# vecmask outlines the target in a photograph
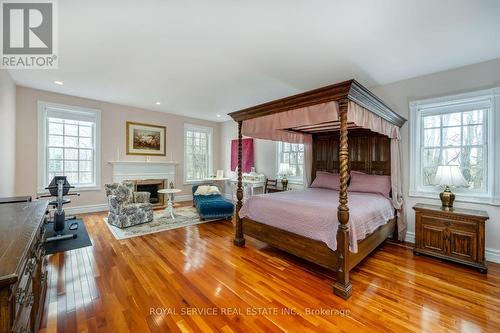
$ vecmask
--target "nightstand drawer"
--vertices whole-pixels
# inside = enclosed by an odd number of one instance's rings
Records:
[[[476,222],[455,218],[447,218],[440,215],[436,215],[425,213],[421,213],[422,223],[435,225],[437,226],[441,226],[449,228],[471,232],[477,232],[477,227],[478,227]]]

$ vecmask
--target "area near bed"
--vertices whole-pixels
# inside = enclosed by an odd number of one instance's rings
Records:
[[[247,217],[255,221],[266,224],[312,239],[324,242],[334,252],[337,248],[337,242],[336,237],[338,228],[337,207],[331,204],[338,198],[339,192],[334,190],[318,188],[310,188],[302,191],[287,191],[278,193],[255,195],[245,202],[239,213],[240,217]],[[394,209],[390,200],[380,194],[373,193],[351,192],[349,198],[350,221],[349,226],[349,250],[354,253],[358,253],[358,243],[394,217]]]
[[[234,244],[241,247],[245,245],[245,234],[337,272],[333,292],[346,300],[352,294],[352,286],[349,280],[349,271],[393,233],[397,221],[397,238],[404,239],[406,231],[406,223],[401,212],[403,206],[400,163],[399,131],[405,120],[367,89],[354,80],[350,80],[231,113],[231,117],[238,123],[238,179]],[[304,144],[304,162],[305,183],[307,188],[323,172],[337,174],[338,186],[335,191],[314,189],[301,192],[258,197],[243,205],[242,168],[242,147],[243,135],[262,139]],[[379,184],[381,179],[370,179],[371,175],[384,176],[391,181],[385,196],[363,193],[365,183]],[[356,182],[354,170],[363,173]],[[351,177],[352,193],[347,187]]]

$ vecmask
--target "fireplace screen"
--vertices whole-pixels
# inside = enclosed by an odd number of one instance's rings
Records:
[[[166,202],[164,194],[158,193],[158,190],[166,188],[166,184],[168,184],[168,180],[138,180],[133,182],[135,182],[136,192],[150,192],[150,202],[155,208],[159,208],[164,207]]]
[[[155,204],[159,203],[160,199],[159,200],[158,185],[142,185],[138,184],[137,187],[137,191],[140,192],[149,192],[150,194],[150,203]]]

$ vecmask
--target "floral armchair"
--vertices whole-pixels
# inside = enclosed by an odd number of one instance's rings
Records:
[[[149,201],[150,193],[146,192],[134,192],[134,184],[130,182],[125,182],[121,183],[105,184],[105,190],[108,201],[109,210],[108,219],[109,224],[122,228],[149,222],[153,221],[153,206]]]

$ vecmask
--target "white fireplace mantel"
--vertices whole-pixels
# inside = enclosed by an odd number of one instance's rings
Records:
[[[169,183],[172,180],[175,184],[176,166],[180,163],[173,161],[148,161],[150,162],[142,161],[109,161],[108,163],[113,166],[113,182],[121,182],[125,180],[135,180],[158,179],[168,179]]]
[[[178,165],[179,163],[180,162],[172,161],[148,161],[150,162],[143,161],[139,161],[133,160],[125,161],[121,160],[119,161],[108,161],[109,164],[116,165],[134,165],[141,164],[148,165],[155,164],[174,165]]]

